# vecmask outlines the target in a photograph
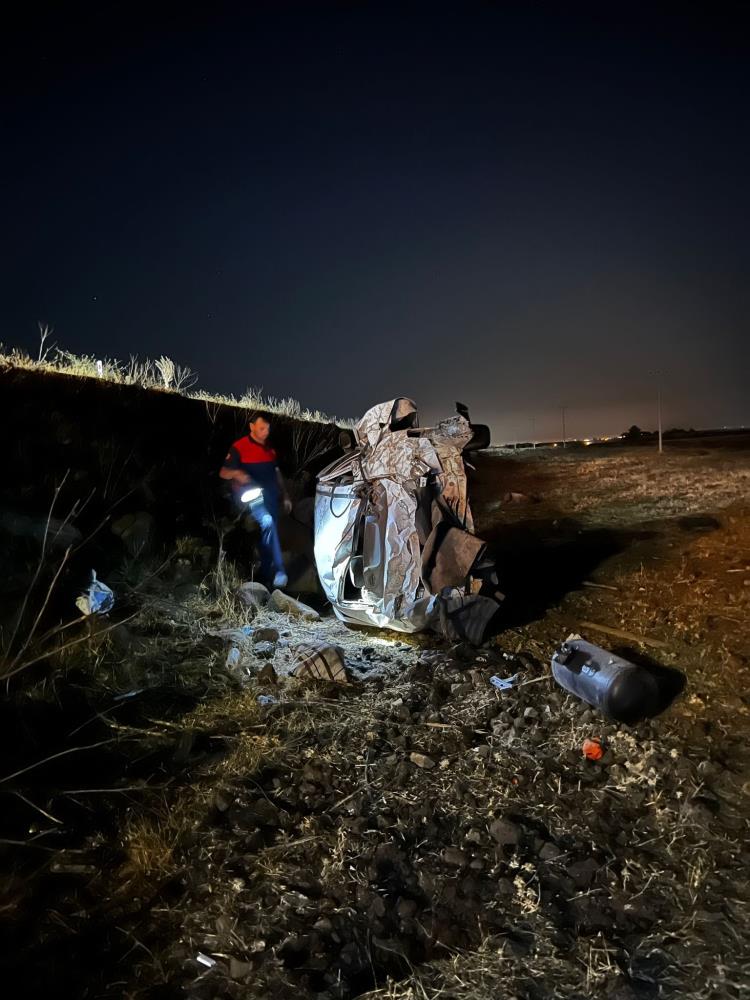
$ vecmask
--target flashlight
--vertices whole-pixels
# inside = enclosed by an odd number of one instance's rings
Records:
[[[251,502],[259,499],[262,495],[262,489],[258,487],[253,487],[243,492],[240,498],[242,502]]]

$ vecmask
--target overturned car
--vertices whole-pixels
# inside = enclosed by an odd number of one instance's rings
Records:
[[[498,584],[493,565],[485,558],[485,543],[474,535],[463,455],[489,445],[489,431],[482,425],[471,425],[466,407],[458,403],[456,414],[433,427],[419,428],[415,403],[403,396],[370,408],[354,429],[357,445],[318,474],[315,505],[315,560],[322,587],[337,616],[345,622],[411,632],[432,628],[452,638],[459,637],[480,643],[499,605],[496,600],[481,592]]]

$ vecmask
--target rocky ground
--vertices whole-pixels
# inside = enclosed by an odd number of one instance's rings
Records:
[[[12,809],[6,827],[1,914],[8,951],[1,968],[7,981],[21,977],[27,995],[107,997],[449,998],[741,998],[750,987],[747,682],[750,654],[745,625],[750,599],[750,452],[693,448],[659,457],[642,449],[480,457],[473,489],[479,530],[497,552],[506,599],[503,628],[484,648],[344,627],[329,615],[299,617],[292,606],[248,608],[193,586],[179,602],[157,586],[118,629],[90,640],[94,656],[72,667],[64,690],[70,756],[2,780]],[[682,668],[688,689],[664,716],[632,728],[609,722],[556,687],[549,670],[550,655],[571,630],[626,656]],[[341,644],[351,670],[349,685],[304,681],[287,676],[295,644],[313,639]],[[586,738],[601,740],[605,755],[593,762],[581,752]],[[515,676],[516,686],[500,692],[489,678]],[[233,644],[240,651],[231,670],[225,660]]]

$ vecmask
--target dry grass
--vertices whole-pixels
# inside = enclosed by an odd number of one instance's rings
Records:
[[[303,925],[315,921],[315,906],[287,891],[302,869],[322,881],[324,894],[347,891],[353,915],[358,893],[372,891],[367,861],[377,843],[407,843],[413,869],[436,878],[435,905],[458,877],[440,863],[441,848],[460,844],[469,824],[481,833],[480,847],[463,847],[483,859],[485,876],[509,886],[509,893],[488,904],[513,929],[522,927],[532,944],[519,949],[511,938],[485,932],[488,909],[478,905],[471,916],[476,948],[444,951],[366,996],[396,1000],[478,1000],[487,996],[532,996],[539,990],[552,999],[609,995],[638,961],[665,961],[657,976],[662,993],[697,1000],[739,999],[750,978],[748,887],[741,873],[741,839],[749,806],[740,766],[723,774],[717,760],[741,750],[742,726],[732,737],[725,729],[735,707],[724,705],[726,678],[707,669],[698,675],[709,710],[689,697],[664,718],[633,731],[604,720],[556,689],[546,672],[512,694],[498,694],[483,676],[470,694],[452,697],[440,707],[439,724],[394,722],[394,706],[410,700],[418,686],[406,672],[429,639],[348,630],[332,619],[310,625],[266,614],[262,620],[290,632],[291,640],[314,637],[343,644],[353,662],[367,645],[389,657],[389,684],[337,691],[286,681],[275,692],[283,712],[265,714],[256,706],[257,686],[196,710],[190,724],[207,731],[228,734],[229,756],[212,774],[240,796],[248,789],[261,790],[259,774],[266,763],[274,764],[275,784],[264,782],[261,793],[286,805],[309,795],[275,842],[248,859],[254,903],[239,909],[233,875],[216,873],[208,905],[187,899],[177,932],[217,956],[254,964],[246,996],[262,996],[296,982],[271,954],[258,958],[246,943],[291,931],[284,907],[298,904]],[[625,914],[659,915],[643,930],[576,933],[559,946],[560,923],[549,917],[549,879],[564,878],[566,862],[594,853],[600,867],[593,887],[578,894]],[[572,837],[572,854],[560,847],[560,861],[540,862],[530,841],[517,855],[497,861],[486,826],[497,815],[523,816],[527,834],[538,823],[555,846]],[[662,583],[641,567],[624,568],[613,578],[619,592],[585,592],[585,601],[644,602],[631,627],[642,627],[654,586],[668,587],[668,566]],[[501,649],[530,651],[545,663],[550,645],[534,624],[501,637]],[[486,723],[489,709],[499,701],[522,715],[525,705],[538,710],[540,722],[499,731]],[[593,733],[608,741],[608,759],[594,781],[581,766],[580,744]],[[201,857],[243,855],[242,835],[225,834],[216,848],[203,845]],[[691,729],[705,714],[724,735],[725,745],[705,744]],[[236,921],[237,938],[228,945],[215,941],[214,924],[228,911]],[[721,802],[718,821],[702,804],[707,763],[713,768],[710,786]],[[436,761],[432,770],[410,768],[408,750],[413,747]],[[467,730],[491,748],[482,758],[464,741]],[[674,586],[688,585],[689,565],[674,553],[680,570]],[[673,655],[683,663],[688,650],[672,632]],[[443,841],[427,832],[428,818],[439,822]],[[693,542],[697,556],[718,534]],[[453,670],[444,675],[448,683],[467,679]],[[409,769],[406,784],[395,780],[400,766]],[[364,830],[355,825],[360,814],[370,817]],[[438,659],[427,675],[444,673]],[[308,765],[324,778],[304,777]],[[317,791],[299,793],[309,779]],[[389,817],[387,828],[375,823],[379,816]],[[406,734],[409,748],[395,741]]]
[[[663,455],[647,447],[562,452],[545,449],[497,458],[491,454],[480,456],[481,472],[478,495],[485,498],[484,521],[502,518],[507,521],[547,517],[552,509],[587,525],[621,527],[652,520],[720,510],[750,495],[750,472],[745,452],[717,449],[711,451],[697,447],[667,449]],[[507,489],[542,497],[542,503],[509,505],[501,499]]]
[[[155,361],[132,356],[128,362],[91,355],[76,355],[46,342],[53,331],[40,325],[40,349],[36,358],[24,350],[0,344],[0,367],[28,369],[103,380],[122,385],[136,385],[146,389],[173,392],[204,402],[209,418],[215,421],[218,407],[225,406],[244,410],[261,409],[299,421],[317,423],[335,424],[343,428],[353,428],[355,421],[331,416],[317,409],[306,408],[298,401],[290,397],[264,396],[262,389],[250,388],[242,395],[210,393],[205,390],[191,391],[198,377],[192,370],[176,363],[170,358],[163,355]]]
[[[126,857],[119,873],[122,892],[138,891],[139,887],[166,879],[179,870],[180,864],[178,853],[180,846],[184,844],[187,834],[194,828],[200,814],[206,808],[208,796],[195,791],[190,797],[154,806],[145,814],[139,812],[130,816],[125,822],[122,835],[122,842]]]

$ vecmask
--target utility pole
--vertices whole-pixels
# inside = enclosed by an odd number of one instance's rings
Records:
[[[659,384],[657,387],[657,399],[658,421],[658,450],[661,455],[663,452],[662,425],[661,387]]]
[[[658,431],[658,448],[659,454],[663,454],[663,436],[662,413],[662,402],[661,381],[664,374],[664,370],[651,370],[650,375],[656,379],[657,387],[657,409]]]
[[[561,407],[562,423],[562,445],[564,449],[566,446],[566,424],[565,419],[566,407]]]
[[[534,450],[536,447],[535,423],[535,417],[530,417],[531,426],[532,446]]]

